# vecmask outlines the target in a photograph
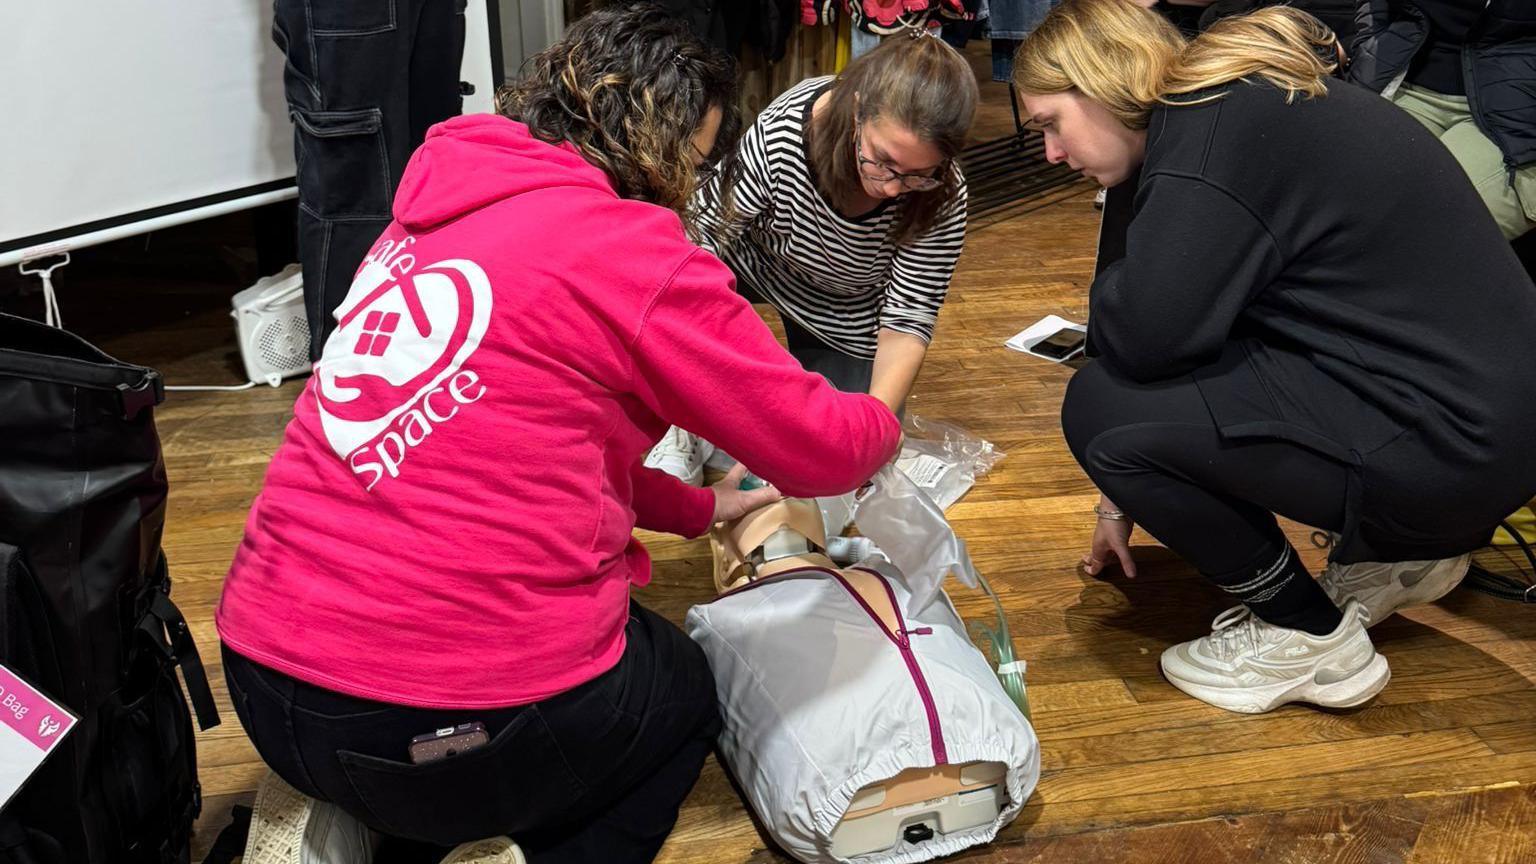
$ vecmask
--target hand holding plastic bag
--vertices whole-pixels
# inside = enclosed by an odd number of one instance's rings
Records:
[[[908,614],[917,616],[940,595],[945,577],[951,572],[968,587],[977,588],[978,577],[964,541],[955,534],[938,505],[893,464],[886,464],[871,480],[871,487],[859,495],[853,509],[854,520],[861,534],[869,538],[905,577],[910,594]]]

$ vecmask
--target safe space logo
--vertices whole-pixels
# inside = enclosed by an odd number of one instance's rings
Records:
[[[492,306],[491,286],[485,272],[472,261],[454,258],[419,267],[411,250],[416,240],[408,236],[397,241],[381,240],[368,257],[336,314],[339,325],[329,337],[315,371],[317,385],[315,389],[322,429],[332,448],[371,490],[384,479],[400,477],[412,450],[423,445],[436,430],[486,395],[486,386],[467,364],[487,330]]]

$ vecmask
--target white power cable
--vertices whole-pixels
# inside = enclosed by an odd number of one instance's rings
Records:
[[[258,382],[249,381],[241,385],[182,385],[172,386],[168,385],[163,388],[167,391],[244,391],[258,386]]]
[[[258,386],[259,382],[249,381],[244,384],[223,386],[215,385],[185,385],[167,386],[163,389],[169,391],[206,391],[231,392],[248,390]],[[258,308],[265,310],[289,301],[296,295],[302,292],[302,283],[298,283],[286,290],[265,299]],[[275,389],[278,385],[278,380],[267,382]]]
[[[51,277],[53,271],[70,263],[70,256],[68,252],[61,252],[62,260],[45,267],[29,267],[30,261],[25,261],[18,265],[19,272],[23,275],[38,275],[42,282],[44,296],[45,318],[46,325],[62,329],[62,317],[56,293]],[[45,260],[41,258],[31,260]]]
[[[70,263],[69,252],[61,252],[61,260],[46,267],[29,266],[32,261],[24,261],[17,267],[22,275],[37,275],[43,284],[45,325],[63,329],[62,316],[56,292],[51,278],[53,271]],[[163,388],[167,391],[205,391],[235,392],[249,390],[259,385],[255,380],[238,385],[168,385]],[[298,286],[266,300],[261,308],[265,309],[291,299],[294,294],[302,290],[302,285]]]

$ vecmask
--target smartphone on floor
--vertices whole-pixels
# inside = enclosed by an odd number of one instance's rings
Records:
[[[1031,346],[1029,351],[1054,360],[1067,360],[1083,350],[1085,343],[1085,334],[1077,329],[1063,328]]]

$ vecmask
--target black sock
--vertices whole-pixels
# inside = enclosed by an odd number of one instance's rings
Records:
[[[1262,565],[1223,575],[1206,574],[1210,580],[1245,604],[1261,619],[1271,624],[1294,629],[1300,629],[1319,636],[1332,633],[1340,624],[1343,616],[1331,599],[1306,569],[1288,542],[1277,556],[1264,555]]]

